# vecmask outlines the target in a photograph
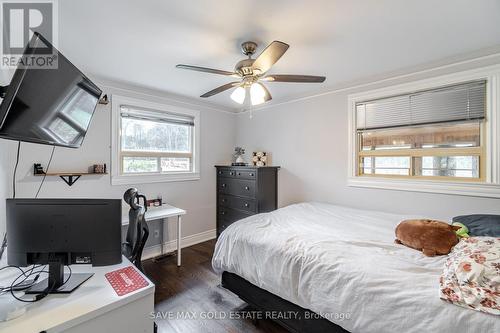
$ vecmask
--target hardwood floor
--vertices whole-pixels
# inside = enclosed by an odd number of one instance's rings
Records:
[[[220,277],[212,270],[211,261],[215,239],[186,248],[182,250],[182,266],[177,268],[175,256],[168,257],[159,261],[147,260],[143,262],[146,275],[156,284],[155,299],[156,322],[160,333],[180,332],[184,333],[239,332],[276,332],[283,333],[287,331],[277,324],[269,320],[260,320],[255,323],[251,320],[252,309],[234,294],[220,286]],[[245,319],[233,319],[237,315]]]

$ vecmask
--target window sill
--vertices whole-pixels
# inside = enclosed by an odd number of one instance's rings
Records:
[[[416,192],[447,194],[468,196],[492,198],[500,198],[500,185],[498,184],[487,183],[465,182],[434,181],[420,180],[398,179],[367,177],[350,177],[348,180],[348,186],[355,187],[382,189]]]
[[[112,175],[111,180],[111,185],[128,185],[135,184],[158,183],[171,182],[192,181],[200,179],[200,173],[185,172],[187,173],[157,174],[139,174],[117,175]]]

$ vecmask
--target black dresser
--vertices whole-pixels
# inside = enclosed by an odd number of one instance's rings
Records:
[[[250,166],[244,167],[238,166],[216,166],[217,172],[217,236],[226,228],[234,222],[244,218],[258,213],[267,212],[277,209],[277,184],[279,167],[272,166],[268,167],[256,167]]]

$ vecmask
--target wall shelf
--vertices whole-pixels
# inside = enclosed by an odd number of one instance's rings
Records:
[[[44,177],[49,176],[57,176],[61,178],[67,185],[72,186],[79,179],[83,176],[98,175],[106,175],[109,173],[105,172],[51,172],[47,173],[42,170],[44,169],[37,169],[37,164],[35,164],[34,171],[34,176]]]

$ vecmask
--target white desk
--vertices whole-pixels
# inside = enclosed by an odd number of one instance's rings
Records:
[[[149,207],[145,215],[145,220],[148,221],[158,220],[160,219],[166,222],[169,217],[177,217],[177,266],[181,266],[181,241],[182,237],[181,228],[181,216],[186,214],[185,210],[164,203],[161,207]],[[128,212],[127,210],[122,217],[122,225],[128,225],[129,221]],[[162,231],[161,238],[161,254],[164,254],[164,236]]]
[[[37,333],[41,332],[52,333],[84,333],[95,332],[118,333],[128,332],[153,333],[153,322],[150,318],[150,314],[154,309],[154,285],[147,277],[143,276],[150,284],[144,288],[123,296],[118,296],[105,277],[105,273],[128,266],[132,265],[124,256],[122,263],[117,265],[100,267],[92,267],[88,265],[71,265],[73,273],[95,273],[92,277],[70,294],[56,294],[50,295],[36,303],[29,304],[25,314],[15,319],[0,323],[0,333]],[[20,273],[15,269],[7,269],[0,272],[0,284],[5,285]],[[19,291],[16,295],[23,295]]]

